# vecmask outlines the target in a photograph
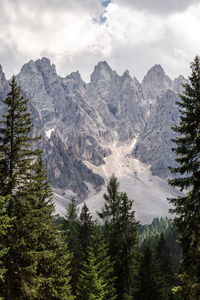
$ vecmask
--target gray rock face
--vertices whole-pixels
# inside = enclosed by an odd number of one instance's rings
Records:
[[[160,65],[156,65],[149,70],[141,83],[136,78],[132,78],[126,70],[121,77],[105,62],[100,62],[96,65],[92,74],[90,83],[86,84],[82,79],[79,72],[74,72],[64,78],[58,76],[54,65],[46,57],[35,61],[30,61],[23,66],[20,72],[16,77],[17,81],[22,88],[24,95],[30,99],[29,108],[34,120],[33,135],[42,135],[43,139],[36,144],[43,149],[50,181],[54,189],[63,196],[69,190],[76,194],[81,201],[87,197],[90,188],[97,190],[104,184],[104,179],[99,175],[95,173],[85,165],[93,166],[95,171],[102,165],[101,169],[104,170],[106,161],[112,150],[114,154],[118,145],[132,144],[135,138],[137,138],[132,155],[141,161],[150,165],[152,174],[165,178],[170,175],[168,165],[174,166],[174,155],[171,150],[173,145],[171,139],[175,137],[171,127],[178,123],[179,119],[178,108],[176,104],[178,98],[177,94],[183,91],[182,84],[189,82],[181,75],[173,81],[167,76]],[[0,66],[0,98],[5,97],[9,89],[9,85]]]
[[[134,150],[133,155],[141,161],[151,165],[151,170],[152,174],[164,178],[168,177],[170,173],[168,167],[169,166],[174,166],[175,162],[174,161],[175,155],[170,149],[175,146],[171,140],[171,139],[175,138],[175,134],[170,128],[178,124],[178,108],[176,102],[178,99],[177,95],[171,90],[167,90],[166,92],[161,93],[161,95],[157,97],[157,101],[150,114],[145,127],[139,136]]]
[[[2,67],[0,64],[0,99],[4,99],[6,96],[9,89],[9,85],[5,77],[5,75],[2,69]],[[1,101],[0,104],[0,108],[2,104],[2,103]]]
[[[184,84],[188,84],[190,82],[181,75],[180,76],[174,79],[173,84],[173,91],[177,94],[182,94],[184,89],[183,86]]]
[[[158,64],[157,66],[157,64],[151,68],[147,73],[142,82],[142,87],[146,96],[147,100],[151,103],[153,102],[154,103],[158,95],[163,92],[167,90],[172,88],[172,81],[165,73],[161,65]]]
[[[100,115],[105,126],[117,132],[120,141],[126,141],[133,138],[141,129],[144,126],[145,114],[144,97],[141,85],[136,78],[131,78],[128,71],[124,72],[123,76],[119,76],[114,70],[113,72],[106,62],[99,62],[95,68],[91,76],[91,82],[87,85],[87,89],[90,99],[90,103]]]
[[[50,140],[46,141],[45,147],[44,156],[46,160],[49,177],[50,181],[52,184],[53,188],[62,190],[63,191],[67,190],[71,190],[76,193],[80,200],[86,197],[89,191],[86,182],[91,183],[96,190],[105,183],[102,177],[94,173],[84,165],[82,161],[74,157],[73,152],[69,149],[67,149],[66,145],[62,142],[61,138],[54,132],[51,136]]]
[[[179,108],[176,103],[179,99],[177,95],[178,94],[183,92],[183,85],[189,82],[182,76],[180,76],[173,81],[169,77],[165,75],[164,71],[160,65],[155,65],[147,74],[144,78],[142,84],[146,98],[150,97],[152,100],[149,113],[144,130],[140,132],[137,142],[133,151],[133,155],[140,160],[150,165],[151,172],[154,175],[164,178],[171,176],[168,166],[176,166],[175,156],[171,149],[176,146],[172,141],[176,136],[171,127],[179,124]]]

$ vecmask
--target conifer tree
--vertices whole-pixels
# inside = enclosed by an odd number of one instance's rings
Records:
[[[66,217],[63,222],[63,229],[65,233],[67,245],[71,256],[70,271],[71,280],[70,281],[72,288],[73,295],[75,295],[76,288],[78,280],[79,271],[80,265],[79,259],[80,247],[79,237],[78,216],[78,210],[75,199],[73,197],[67,208],[67,212]]]
[[[8,248],[7,254],[3,257],[3,262],[7,270],[4,281],[1,285],[0,288],[5,299],[15,299],[19,300],[24,299],[70,299],[69,272],[69,257],[60,234],[54,225],[52,217],[54,210],[54,206],[52,202],[52,192],[49,185],[41,156],[37,159],[37,155],[42,152],[38,150],[34,151],[30,150],[30,143],[37,139],[30,138],[29,135],[32,127],[31,120],[26,105],[27,101],[20,96],[20,89],[17,85],[14,76],[11,82],[11,91],[4,102],[8,105],[7,113],[4,117],[6,120],[2,122],[2,127],[0,131],[0,168],[2,172],[0,178],[0,192],[4,195],[10,194],[8,206],[8,215],[12,218],[10,227],[6,236],[2,237],[0,242]]]
[[[163,276],[165,283],[165,289],[168,295],[172,294],[171,293],[171,289],[176,281],[173,269],[173,264],[172,259],[170,255],[170,249],[167,247],[163,232],[161,234],[155,249],[155,256],[157,260],[159,263],[159,268],[162,276]]]
[[[8,200],[4,197],[0,196],[0,241],[2,241],[2,238],[7,234],[9,226],[11,221],[7,214],[6,207]],[[5,246],[5,245],[0,243],[0,281],[1,283],[4,279],[4,275],[6,272],[5,266],[2,260],[3,258],[6,254],[8,250]],[[0,297],[1,296],[1,291],[0,293]],[[0,298],[1,299],[2,299],[1,297]]]
[[[133,210],[133,201],[129,199],[126,193],[122,192],[120,195],[120,212],[119,219],[117,223],[118,231],[118,236],[120,244],[119,245],[119,261],[117,264],[116,272],[118,272],[117,277],[117,282],[119,297],[121,299],[127,300],[132,298],[133,292],[136,287],[136,280],[138,269],[137,258],[138,260],[138,223],[135,219],[135,213]]]
[[[84,300],[89,299],[108,300],[112,300],[116,299],[116,295],[114,285],[114,279],[112,276],[112,264],[108,255],[108,250],[101,230],[97,224],[94,224],[90,238],[90,244],[87,248],[85,260],[82,261],[77,293],[77,299]]]
[[[77,299],[80,300],[103,300],[105,295],[105,283],[102,278],[103,277],[99,276],[98,264],[96,263],[96,259],[94,253],[94,249],[90,246],[88,246],[87,251],[87,259],[82,262],[82,267],[81,269],[79,281],[77,293]]]
[[[199,299],[200,295],[200,221],[200,165],[200,57],[196,56],[194,60],[191,64],[191,74],[189,77],[189,83],[184,85],[184,91],[182,95],[179,95],[180,99],[177,103],[180,108],[180,122],[178,126],[173,127],[173,129],[178,135],[174,142],[176,146],[173,150],[177,156],[176,159],[178,166],[174,168],[170,168],[172,173],[177,175],[174,179],[169,180],[170,185],[177,187],[187,192],[185,196],[170,199],[170,202],[174,205],[174,209],[172,211],[175,215],[175,224],[180,234],[180,242],[183,252],[182,274],[181,277],[184,281],[182,290],[185,290],[185,299]]]
[[[69,255],[63,241],[60,233],[55,227],[52,217],[52,212],[54,212],[54,206],[50,197],[52,193],[47,181],[46,174],[44,170],[44,166],[40,157],[38,161],[35,165],[35,173],[31,180],[27,182],[22,192],[18,195],[13,203],[13,209],[15,209],[15,216],[12,222],[12,226],[9,230],[5,240],[6,244],[9,245],[9,250],[5,257],[5,264],[8,270],[5,276],[5,281],[3,287],[3,294],[6,299],[49,299],[69,299],[70,293],[69,278]]]
[[[119,187],[119,183],[117,180],[117,179],[114,174],[111,177],[107,186],[107,195],[106,192],[103,196],[105,200],[105,204],[104,207],[101,212],[98,213],[99,217],[103,219],[105,224],[105,227],[109,227],[109,230],[111,230],[111,226],[114,227],[118,219],[119,213],[120,198]]]
[[[119,184],[116,177],[113,175],[110,180],[108,184],[107,191],[109,193],[104,195],[105,200],[105,204],[103,209],[101,213],[99,213],[100,218],[102,218],[105,224],[105,236],[109,246],[109,254],[112,262],[114,266],[113,275],[116,279],[115,278],[115,283],[116,291],[118,295],[118,299],[131,299],[132,297],[137,271],[137,267],[136,258],[138,255],[137,249],[138,245],[137,233],[138,231],[138,224],[135,219],[134,212],[132,209],[133,202],[128,198],[126,193],[119,193]]]
[[[105,292],[103,299],[108,300],[113,300],[117,298],[115,286],[114,288],[115,280],[113,276],[113,264],[110,259],[110,257],[108,254],[108,247],[106,242],[104,238],[103,232],[98,224],[94,223],[92,230],[92,234],[90,239],[90,243],[94,250],[94,253],[98,267],[99,271],[99,274],[102,278],[105,284],[104,290]]]
[[[163,300],[167,299],[166,292],[165,294],[164,283],[165,285],[164,279],[161,273],[160,273],[158,261],[154,259],[153,253],[150,246],[147,243],[142,250],[143,254],[141,260],[138,277],[138,290],[136,294],[134,299],[139,300]]]
[[[79,259],[80,261],[84,260],[85,255],[87,247],[89,246],[91,233],[92,233],[92,228],[93,224],[92,217],[86,204],[84,203],[83,207],[82,207],[80,215],[78,221],[79,239],[80,246],[79,253]]]
[[[3,119],[0,123],[1,127],[0,128],[0,195],[12,195],[17,193],[22,188],[24,183],[30,178],[34,160],[35,158],[40,152],[39,150],[31,150],[30,143],[37,140],[39,137],[31,138],[30,134],[32,127],[32,119],[30,118],[30,114],[27,110],[27,105],[28,99],[24,99],[20,94],[21,92],[20,88],[17,84],[14,75],[10,83],[11,90],[8,94],[6,99],[3,101],[7,107],[7,114],[3,115]],[[11,196],[10,206],[12,202],[12,198]]]
[[[99,217],[103,220],[105,229],[105,234],[109,247],[109,252],[112,261],[116,261],[117,260],[119,245],[118,231],[118,227],[117,225],[119,220],[120,206],[120,201],[119,184],[114,174],[111,177],[107,186],[107,193],[104,194],[105,203],[103,208],[101,212],[98,212]]]

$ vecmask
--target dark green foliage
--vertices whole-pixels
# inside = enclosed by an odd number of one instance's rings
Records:
[[[99,274],[98,264],[96,263],[96,259],[94,255],[93,249],[92,247],[88,247],[87,252],[87,260],[83,261],[82,264],[79,281],[77,295],[77,299],[84,300],[103,300],[103,298],[105,294],[104,290],[105,286],[103,279]]]
[[[5,276],[5,281],[3,287],[3,294],[6,299],[22,299],[26,298],[35,299],[67,299],[70,294],[69,279],[69,255],[61,237],[60,233],[55,227],[51,215],[54,210],[51,198],[51,191],[46,178],[46,174],[43,169],[43,164],[40,156],[40,158],[35,166],[34,181],[27,182],[25,190],[17,197],[13,203],[13,208],[15,211],[15,217],[11,223],[12,227],[9,229],[8,234],[4,240],[10,248],[5,257],[5,264],[8,270]]]
[[[80,254],[80,260],[83,260],[86,252],[86,250],[89,245],[90,237],[92,230],[93,223],[92,221],[92,217],[86,204],[84,203],[83,207],[82,207],[80,215],[78,221],[79,238],[80,248],[79,250]]]
[[[4,236],[8,233],[8,229],[10,226],[11,220],[8,215],[7,212],[6,208],[8,201],[8,199],[4,197],[0,196],[0,241],[2,241]],[[0,281],[1,283],[4,279],[4,275],[6,271],[5,265],[3,264],[2,260],[8,251],[8,250],[5,246],[5,245],[0,243]]]
[[[163,233],[162,232],[159,240],[156,246],[155,251],[155,256],[159,264],[159,269],[161,274],[164,279],[165,286],[165,290],[167,295],[170,296],[172,287],[174,286],[176,282],[176,278],[175,278],[173,261],[171,256],[170,255],[170,250],[167,246],[165,238]]]
[[[161,273],[159,267],[159,263],[155,258],[152,251],[150,246],[147,243],[142,250],[143,254],[141,260],[139,271],[138,280],[138,291],[137,291],[134,299],[139,300],[163,300],[167,299],[167,297],[165,291],[165,283],[164,278]]]
[[[67,212],[66,217],[63,221],[63,228],[66,238],[67,245],[71,256],[70,271],[71,280],[70,281],[72,288],[73,295],[75,295],[76,287],[77,285],[80,266],[79,256],[80,250],[79,232],[78,219],[78,211],[75,199],[73,197],[67,208]]]
[[[114,279],[113,276],[113,265],[110,260],[110,258],[108,254],[108,247],[105,241],[103,233],[99,225],[95,224],[94,223],[92,230],[92,234],[90,240],[90,242],[94,250],[94,254],[96,258],[96,261],[99,267],[100,275],[105,283],[105,289],[104,287],[105,295],[102,299],[113,300],[117,298],[116,293],[114,286],[115,277]]]
[[[111,230],[111,226],[114,227],[118,219],[119,213],[120,197],[119,188],[119,184],[114,174],[111,177],[109,182],[107,186],[107,194],[104,194],[105,203],[104,208],[103,207],[101,214],[100,212],[98,213],[100,218],[102,218],[104,221],[106,230],[108,230],[107,226],[108,228],[109,226],[109,230]]]
[[[7,114],[3,116],[3,121],[0,122],[1,127],[0,130],[0,192],[1,195],[11,195],[15,194],[23,188],[23,184],[30,178],[33,166],[33,162],[36,156],[40,151],[36,150],[34,151],[30,150],[30,143],[39,138],[31,138],[29,135],[31,131],[32,127],[32,122],[30,115],[27,111],[26,105],[28,100],[20,96],[20,88],[17,84],[14,77],[13,77],[10,84],[11,90],[8,94],[6,99],[2,101],[7,105]],[[10,204],[12,203],[10,200]]]
[[[200,59],[197,55],[191,65],[191,75],[189,78],[189,84],[185,84],[183,95],[179,95],[180,99],[177,103],[180,108],[180,125],[173,127],[173,130],[178,133],[178,137],[174,140],[176,148],[172,149],[177,155],[176,159],[178,166],[174,168],[171,168],[171,172],[176,174],[176,178],[168,181],[172,186],[187,190],[186,196],[170,199],[170,202],[174,205],[174,209],[172,211],[175,215],[175,223],[180,234],[180,242],[183,252],[182,273],[181,278],[184,279],[184,286],[181,290],[188,289],[186,299],[200,299],[200,285],[199,281],[200,277],[200,221],[199,223],[200,217]]]
[[[114,279],[112,275],[113,268],[108,255],[108,249],[105,243],[102,231],[98,225],[94,224],[92,229],[92,233],[90,237],[90,244],[87,248],[85,261],[82,261],[77,294],[77,299],[84,300],[92,299],[105,300],[112,300],[116,299],[116,295],[114,285]]]
[[[159,218],[154,218],[151,224],[147,224],[139,226],[138,235],[139,233],[139,243],[142,244],[144,240],[161,234],[162,233],[167,231],[168,229],[173,227],[173,224],[171,220],[166,217],[167,218],[162,218],[162,216],[159,220]]]
[[[118,275],[117,279],[117,283],[119,294],[120,299],[130,299],[133,293],[135,282],[137,275],[137,271],[138,263],[137,265],[138,251],[138,234],[137,236],[138,228],[138,223],[135,219],[135,213],[132,209],[133,201],[128,198],[127,194],[123,192],[120,195],[120,207],[119,205],[120,211],[119,218],[117,223],[119,243],[119,247],[118,250],[119,252],[116,265],[113,266],[117,267],[115,269],[116,275]]]
[[[0,193],[3,195],[10,195],[7,207],[8,216],[12,218],[6,235],[0,237],[0,243],[6,247],[7,251],[2,260],[7,270],[4,281],[0,283],[0,289],[2,296],[9,300],[12,299],[69,299],[70,295],[69,276],[69,256],[60,233],[55,227],[52,216],[54,210],[54,206],[51,198],[52,194],[47,178],[41,155],[37,158],[37,156],[41,151],[34,151],[30,150],[30,143],[38,138],[33,139],[29,137],[32,126],[30,117],[26,107],[27,100],[20,96],[20,89],[16,84],[14,76],[11,82],[11,91],[5,101],[8,107],[4,122],[1,123],[2,127],[0,131],[0,152],[1,150],[0,165],[1,172],[0,181]]]
[[[152,246],[151,247],[154,252],[157,244],[158,244],[161,235],[162,233],[166,242],[166,246],[169,250],[169,255],[171,256],[173,264],[173,269],[175,273],[176,271],[177,273],[179,264],[181,257],[181,248],[178,242],[178,233],[172,221],[171,221],[167,218],[154,218],[151,224],[143,225],[142,224],[139,228],[139,237],[140,245],[142,245],[147,243]]]
[[[112,262],[114,266],[114,270],[113,274],[116,278],[115,283],[116,290],[118,295],[118,299],[131,299],[133,291],[135,278],[137,271],[136,262],[136,258],[138,254],[137,248],[138,244],[137,237],[138,228],[138,224],[135,220],[134,211],[132,211],[132,206],[133,202],[127,197],[126,193],[119,193],[119,183],[117,182],[117,178],[113,175],[110,179],[107,188],[107,194],[104,194],[105,202],[104,207],[102,211],[99,215],[103,220],[105,224],[105,236],[109,246],[109,254]]]

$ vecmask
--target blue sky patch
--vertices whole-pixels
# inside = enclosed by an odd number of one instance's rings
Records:
[[[103,0],[102,3],[102,5],[106,8],[109,4],[110,2],[111,4],[112,0]]]

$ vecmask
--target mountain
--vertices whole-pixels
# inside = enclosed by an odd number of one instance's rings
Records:
[[[149,83],[149,87],[151,86],[150,81],[158,77],[159,84],[153,83],[154,86],[161,87],[156,89],[152,88],[150,96],[150,89],[145,96],[154,98],[154,104],[149,111],[148,117],[146,121],[145,128],[140,132],[132,154],[141,161],[150,165],[151,174],[164,178],[171,176],[168,166],[176,166],[175,159],[175,154],[171,150],[175,145],[172,141],[176,136],[175,132],[170,129],[174,126],[178,125],[179,117],[178,105],[176,103],[178,100],[178,93],[183,92],[182,84],[184,84],[188,81],[181,75],[172,82],[165,74],[163,69],[158,64],[149,71],[145,77],[145,81]],[[161,79],[157,76],[161,73]],[[152,72],[156,74],[153,77]],[[167,86],[167,90],[163,88]]]
[[[23,94],[30,99],[29,108],[34,120],[34,126],[32,134],[41,134],[43,138],[38,144],[44,151],[44,156],[50,181],[54,192],[57,211],[61,214],[65,213],[66,204],[73,195],[81,205],[85,200],[94,216],[103,204],[103,194],[110,176],[115,173],[120,182],[121,190],[127,191],[128,195],[135,200],[136,215],[144,222],[150,222],[154,217],[167,215],[169,206],[166,197],[176,196],[178,192],[169,187],[166,180],[169,175],[168,165],[174,165],[174,155],[171,151],[172,145],[171,138],[175,137],[170,127],[179,122],[179,114],[176,103],[178,98],[177,94],[182,91],[182,83],[186,82],[185,78],[180,76],[173,81],[168,77],[160,65],[156,65],[149,70],[141,83],[134,77],[132,78],[127,70],[121,75],[117,74],[105,61],[99,62],[95,67],[88,84],[83,81],[78,71],[70,74],[63,78],[58,75],[55,67],[47,57],[34,61],[32,60],[22,66],[20,73],[16,76],[17,83],[21,86]],[[1,67],[0,69],[0,98],[4,98],[10,88]],[[3,112],[4,106],[0,105],[0,112]]]

